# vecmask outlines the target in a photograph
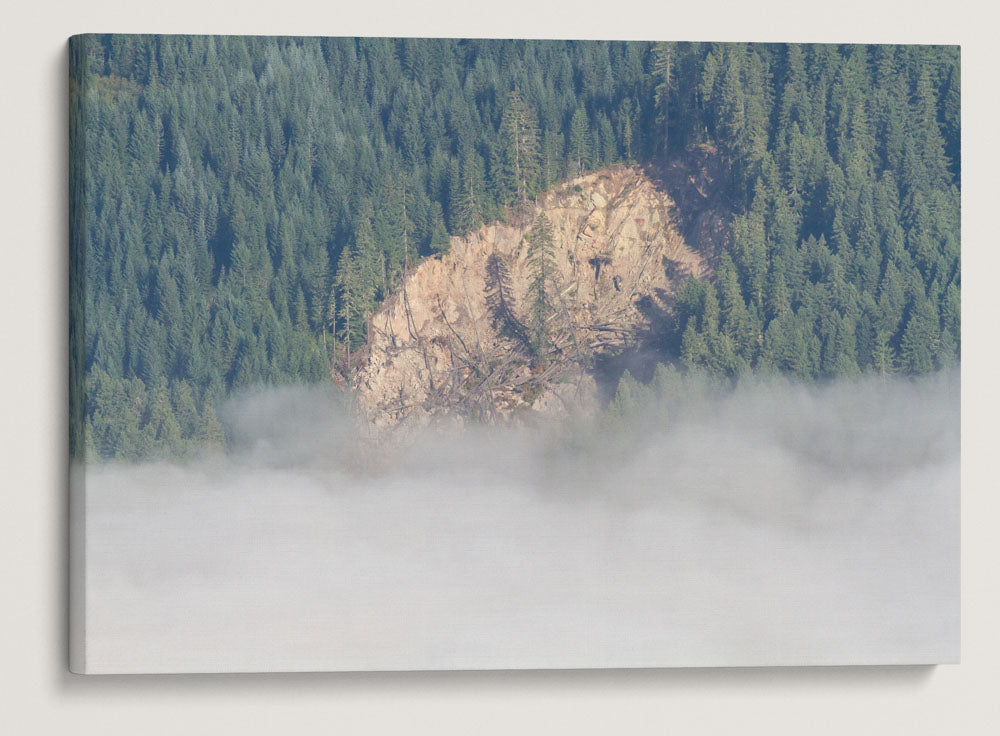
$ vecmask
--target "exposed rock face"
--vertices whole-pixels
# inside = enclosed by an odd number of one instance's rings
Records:
[[[487,225],[463,238],[453,238],[450,253],[425,260],[407,275],[402,286],[372,318],[367,354],[354,377],[361,409],[375,427],[427,422],[433,417],[471,416],[489,420],[565,412],[573,404],[585,409],[595,401],[595,382],[589,370],[596,356],[614,354],[631,346],[670,315],[673,291],[685,276],[704,276],[726,230],[718,217],[689,230],[708,232],[703,243],[689,244],[679,232],[673,200],[638,167],[621,166],[577,178],[548,192],[520,223]],[[540,211],[544,211],[553,226],[556,273],[554,281],[555,307],[549,322],[551,347],[544,356],[533,355],[522,333],[497,319],[496,294],[488,300],[489,268],[506,271],[505,305],[521,325],[529,319],[528,287],[531,277],[526,236]],[[675,173],[679,181],[687,172]]]

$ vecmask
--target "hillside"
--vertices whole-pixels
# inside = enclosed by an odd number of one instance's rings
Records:
[[[550,414],[594,404],[600,364],[655,339],[672,315],[675,289],[686,276],[705,277],[725,244],[727,213],[715,195],[715,159],[704,153],[687,157],[655,177],[638,166],[617,166],[582,176],[551,189],[512,224],[492,223],[462,237],[455,237],[447,255],[428,259],[412,270],[369,323],[369,342],[355,378],[361,410],[376,427],[423,422],[444,415],[496,420],[531,411]],[[542,212],[553,224],[555,307],[549,321],[551,348],[541,361],[533,354],[520,328],[509,329],[490,297],[497,267],[505,269],[509,281],[504,298],[516,324],[526,324],[532,271],[529,256],[529,228]],[[673,197],[686,202],[683,212]]]
[[[625,367],[641,382],[652,375],[656,358],[730,382],[752,373],[781,373],[806,382],[864,375],[925,374],[952,367],[961,356],[961,59],[958,46],[928,46],[205,36],[75,36],[70,47],[70,290],[71,454],[107,460],[189,456],[229,442],[217,412],[235,397],[269,386],[354,382],[358,366],[362,398],[388,411],[387,385],[419,405],[495,415],[551,399],[573,338],[574,363],[609,391]],[[497,246],[502,271],[511,258],[513,310],[501,320],[507,342],[538,315],[524,299],[525,245],[535,211],[514,215],[520,202],[536,203],[540,211],[567,186],[591,189],[607,200],[616,186],[572,179],[639,162],[653,194],[635,201],[636,244],[667,248],[676,237],[707,261],[712,279],[678,283],[678,273],[642,274],[629,303],[628,256],[599,250],[620,247],[607,208],[568,200],[554,211],[559,241],[552,274],[567,281],[550,348],[518,359],[550,372],[503,391],[516,377],[491,373],[489,333],[478,323],[484,264],[467,266],[469,298],[450,297],[476,327],[462,352],[431,342],[435,303],[422,304],[419,289],[405,299],[427,312],[428,333],[390,326],[401,285],[425,259],[444,279],[456,264],[446,252]],[[402,359],[415,340],[425,375],[412,398],[387,361]],[[480,376],[475,401],[441,378],[455,361]],[[595,348],[597,320],[622,311],[619,336],[604,332]],[[389,317],[388,352],[370,326]],[[646,212],[664,195],[672,203],[661,220]]]

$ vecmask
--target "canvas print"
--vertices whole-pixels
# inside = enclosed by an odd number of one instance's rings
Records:
[[[959,651],[959,437],[961,125],[960,49],[952,46],[466,39],[85,35],[70,40],[71,669],[85,673],[557,668],[956,663]]]

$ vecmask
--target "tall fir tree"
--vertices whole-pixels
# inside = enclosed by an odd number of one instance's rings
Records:
[[[551,321],[555,313],[556,306],[555,297],[557,288],[556,279],[555,249],[552,224],[544,212],[538,215],[528,237],[528,251],[527,260],[530,277],[527,293],[530,313],[529,327],[531,344],[536,361],[543,364],[550,349]]]
[[[522,98],[518,90],[514,89],[508,96],[501,123],[501,133],[504,146],[504,172],[507,185],[520,202],[535,194],[540,162],[539,132],[535,113]]]

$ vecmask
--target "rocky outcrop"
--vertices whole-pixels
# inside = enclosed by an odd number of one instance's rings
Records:
[[[575,407],[585,409],[595,401],[595,383],[591,369],[596,359],[629,349],[671,314],[673,292],[684,277],[706,275],[719,239],[691,244],[680,233],[675,205],[662,181],[656,182],[638,166],[620,166],[574,179],[548,192],[514,224],[491,224],[452,242],[447,255],[426,259],[406,275],[400,288],[371,319],[367,352],[354,377],[360,409],[375,427],[428,422],[433,417],[474,417],[489,420],[558,414]],[[553,226],[555,249],[554,307],[550,320],[551,347],[544,356],[533,355],[517,325],[526,323],[530,274],[526,236],[537,214],[544,211]],[[498,319],[497,268],[504,271],[503,307],[511,319]]]

